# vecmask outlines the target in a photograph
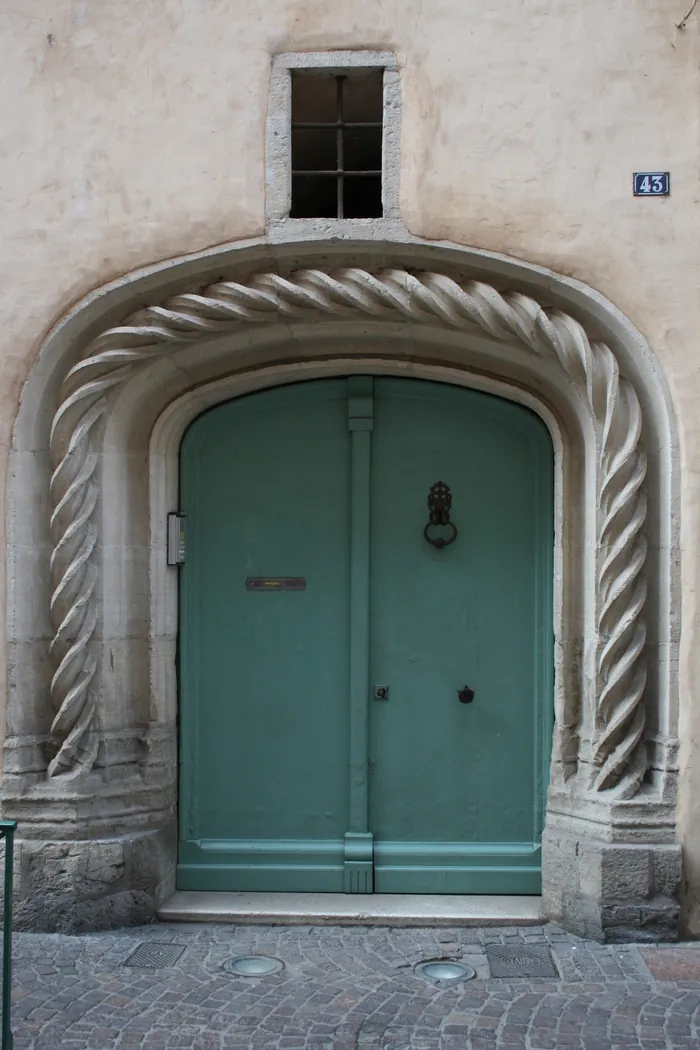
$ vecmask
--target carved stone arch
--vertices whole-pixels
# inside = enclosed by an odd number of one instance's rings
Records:
[[[591,895],[582,885],[580,846],[588,842],[588,864],[611,886],[625,849],[643,849],[647,869],[665,870],[668,886],[650,877],[634,891],[639,902],[663,897],[662,922],[672,921],[678,862],[675,840],[675,656],[676,446],[668,396],[654,357],[627,320],[600,296],[578,284],[504,257],[415,241],[401,244],[311,243],[273,249],[261,242],[223,249],[154,268],[93,295],[51,333],[26,384],[15,430],[9,504],[10,697],[4,785],[5,810],[42,827],[48,841],[90,839],[108,832],[143,838],[125,849],[122,892],[132,893],[129,857],[154,838],[150,894],[163,895],[173,877],[169,840],[175,796],[174,576],[165,566],[163,537],[177,420],[215,400],[300,377],[362,370],[421,375],[494,390],[529,403],[547,419],[557,447],[556,595],[556,727],[545,843],[545,901],[549,913],[602,937],[606,928],[603,889]],[[31,573],[30,595],[20,585]]]

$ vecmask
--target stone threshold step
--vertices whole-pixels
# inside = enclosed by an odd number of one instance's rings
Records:
[[[534,925],[544,924],[541,914],[541,896],[368,894],[232,892],[178,891],[157,910],[160,921],[236,923],[240,924],[301,925],[443,926]]]

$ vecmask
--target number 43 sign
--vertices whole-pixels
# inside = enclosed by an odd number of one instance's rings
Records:
[[[633,194],[636,196],[668,196],[670,193],[670,172],[637,172],[633,174]]]

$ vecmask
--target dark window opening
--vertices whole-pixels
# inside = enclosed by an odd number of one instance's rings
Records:
[[[292,199],[290,218],[376,218],[382,216],[382,153],[383,75],[381,69],[337,74],[306,71],[292,73]]]

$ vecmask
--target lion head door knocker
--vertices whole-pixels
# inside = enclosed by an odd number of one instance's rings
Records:
[[[450,518],[450,512],[452,501],[451,489],[441,480],[431,486],[428,497],[429,520],[424,529],[424,537],[433,546],[440,549],[454,542],[457,535],[457,528]]]

